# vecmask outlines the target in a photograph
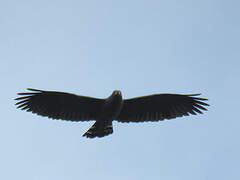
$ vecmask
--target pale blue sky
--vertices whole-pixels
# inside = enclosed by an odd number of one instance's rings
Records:
[[[59,1],[25,1],[9,0],[0,2],[0,47],[1,115],[0,138],[1,143],[0,154],[0,179],[41,180],[76,180],[80,179],[117,180],[213,180],[240,179],[240,140],[239,100],[240,36],[240,2],[236,0],[204,0],[200,1],[182,0],[128,0],[114,1],[100,0],[83,1],[79,0]],[[202,97],[209,98],[210,107],[208,112],[202,115],[179,118],[175,120],[152,123],[128,124],[114,123],[114,134],[104,138],[90,139],[81,136],[94,122],[84,122],[76,123],[55,121],[16,109],[14,105],[17,92],[23,92],[27,87],[49,90],[55,90],[102,98],[108,97],[114,89],[120,89],[126,98],[156,93],[202,93]]]

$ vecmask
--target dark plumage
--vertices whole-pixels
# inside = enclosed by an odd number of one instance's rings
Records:
[[[187,116],[191,114],[195,115],[203,112],[200,110],[208,110],[203,106],[210,106],[206,103],[202,101],[207,101],[207,99],[196,97],[201,94],[191,94],[187,95],[173,94],[156,94],[128,99],[122,99],[121,92],[117,90],[113,91],[112,95],[105,99],[103,99],[77,95],[63,92],[48,91],[33,89],[29,88],[27,93],[17,93],[22,96],[15,99],[19,101],[16,104],[18,108],[35,113],[42,116],[46,116],[53,119],[59,119],[71,121],[88,121],[93,120],[97,121],[93,125],[83,136],[91,138],[98,137],[102,137],[113,133],[112,123],[113,119],[119,122],[133,122],[156,121],[167,119],[172,119],[178,117]]]

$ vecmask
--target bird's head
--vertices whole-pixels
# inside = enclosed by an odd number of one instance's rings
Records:
[[[122,96],[121,91],[119,90],[114,90],[112,95],[117,96]]]
[[[121,102],[123,98],[122,99],[122,95],[121,91],[117,90],[113,91],[113,93],[111,94],[112,95],[108,97],[109,102],[117,102],[115,101],[120,102]]]
[[[121,91],[117,90],[114,90],[112,94],[108,97],[108,101],[110,102],[117,101],[122,101],[122,96]]]

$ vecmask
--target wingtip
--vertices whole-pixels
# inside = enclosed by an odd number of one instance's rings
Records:
[[[198,96],[202,94],[200,93],[197,93],[193,94],[188,94],[188,96]]]
[[[192,97],[196,100],[208,101],[210,99],[204,98],[196,97]],[[196,96],[200,96],[201,94],[202,93],[198,93],[196,94],[188,94],[189,97]]]
[[[42,90],[31,88],[27,88],[27,90],[32,91],[42,92]]]
[[[43,90],[35,89],[31,88],[27,88],[27,90],[31,91],[35,91],[33,92],[25,92],[17,93],[17,95],[31,95],[38,94],[44,92]],[[17,97],[15,100],[19,100]]]

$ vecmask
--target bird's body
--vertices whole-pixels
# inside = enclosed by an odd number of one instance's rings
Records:
[[[24,96],[15,99],[20,101],[15,104],[20,108],[42,116],[46,116],[53,119],[59,119],[71,121],[88,121],[93,120],[97,121],[93,125],[83,136],[91,138],[98,137],[102,137],[113,133],[112,123],[113,119],[119,122],[133,122],[156,121],[167,119],[172,119],[177,117],[186,116],[190,114],[196,115],[198,113],[203,113],[199,110],[208,110],[203,106],[208,106],[208,104],[201,101],[208,100],[206,99],[197,97],[193,97],[201,94],[182,95],[178,94],[156,94],[128,99],[123,99],[121,92],[117,90],[113,91],[112,95],[105,99],[102,99],[84,96],[80,96],[64,92],[50,91],[46,91],[34,89],[27,89],[33,92],[23,93],[17,93]]]
[[[122,96],[120,91],[116,90],[112,93],[112,95],[107,98],[100,112],[99,117],[100,118],[96,118],[96,122],[94,124],[83,136],[92,137],[102,137],[107,135],[113,133],[112,121],[117,118],[122,108],[123,102]]]
[[[120,112],[122,108],[123,102],[122,96],[120,91],[116,90],[112,93],[112,95],[107,98],[104,103],[102,111],[100,115],[100,119],[98,120],[108,120],[112,121],[112,120],[116,119]]]

